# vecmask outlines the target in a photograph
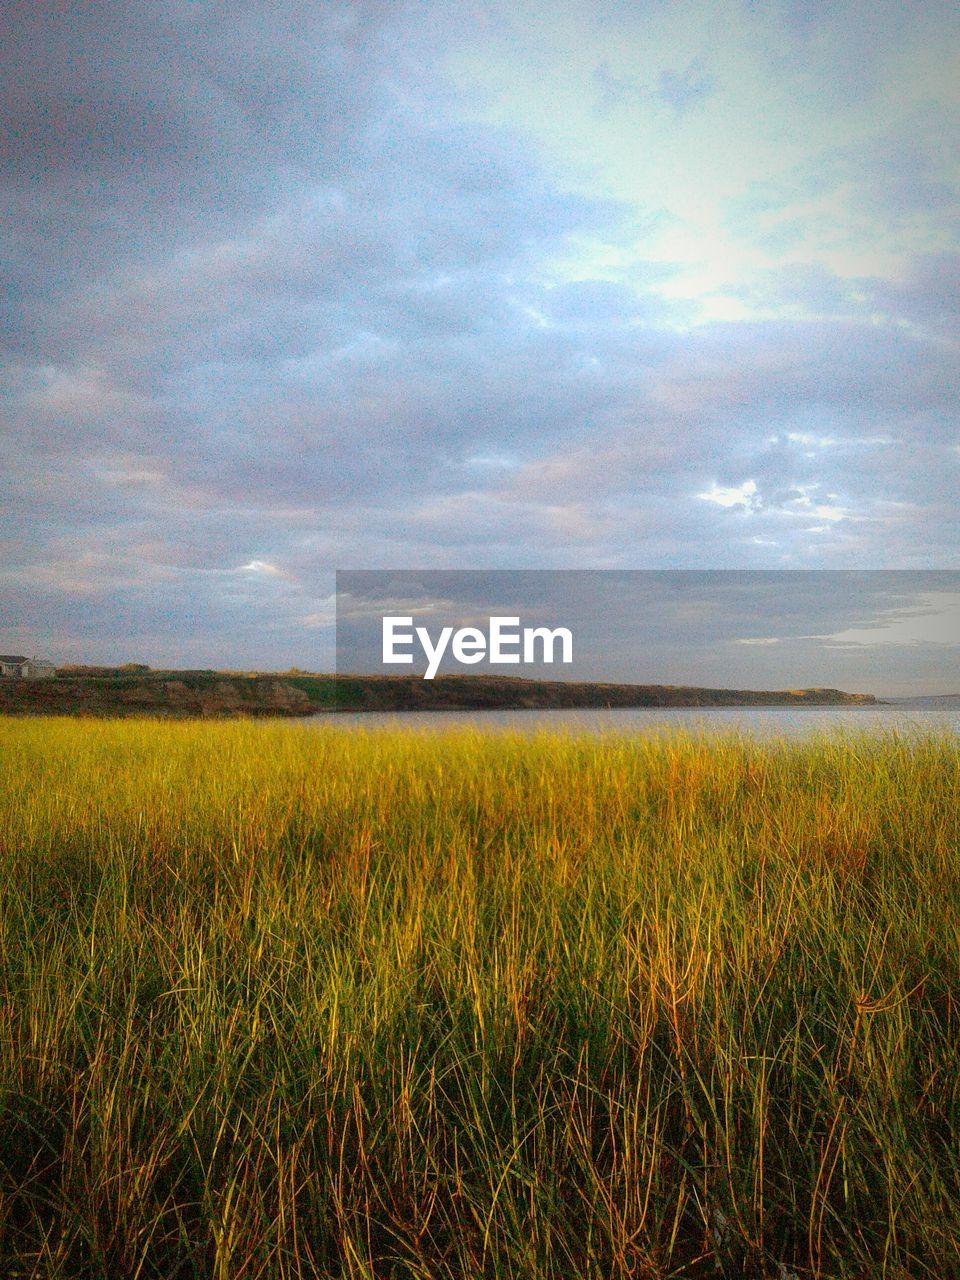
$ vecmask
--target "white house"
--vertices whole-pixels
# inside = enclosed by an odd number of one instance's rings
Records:
[[[0,655],[0,677],[24,679],[44,679],[53,678],[56,674],[56,668],[52,663],[45,659],[37,657],[29,658],[22,655]]]

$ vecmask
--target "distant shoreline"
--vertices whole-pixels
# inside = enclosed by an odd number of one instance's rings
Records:
[[[298,672],[272,673],[160,670],[129,668],[62,668],[53,680],[0,679],[0,714],[182,717],[307,717],[318,713],[434,711],[773,706],[882,706],[874,695],[827,688],[780,690],[753,690],[622,683],[553,681],[484,675],[442,675],[429,682],[417,676],[335,675]]]

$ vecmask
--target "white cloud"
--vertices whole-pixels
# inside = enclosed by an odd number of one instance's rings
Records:
[[[754,480],[748,479],[738,486],[732,487],[724,487],[713,484],[709,490],[696,494],[698,498],[725,508],[741,507],[750,510],[754,508],[757,491],[757,485]]]

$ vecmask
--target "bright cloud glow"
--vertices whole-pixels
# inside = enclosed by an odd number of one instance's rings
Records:
[[[740,507],[751,508],[757,491],[757,484],[752,478],[735,487],[724,487],[713,485],[709,490],[696,495],[700,498],[726,508]]]

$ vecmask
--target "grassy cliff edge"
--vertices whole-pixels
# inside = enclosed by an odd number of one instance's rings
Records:
[[[617,683],[553,681],[484,675],[445,675],[428,682],[418,676],[334,675],[295,672],[271,674],[206,671],[158,671],[117,668],[62,669],[55,680],[39,681],[0,680],[0,713],[119,716],[144,714],[176,717],[261,716],[300,717],[323,711],[429,711],[483,709],[542,709],[766,705],[875,705],[874,695],[824,688],[766,691]]]

